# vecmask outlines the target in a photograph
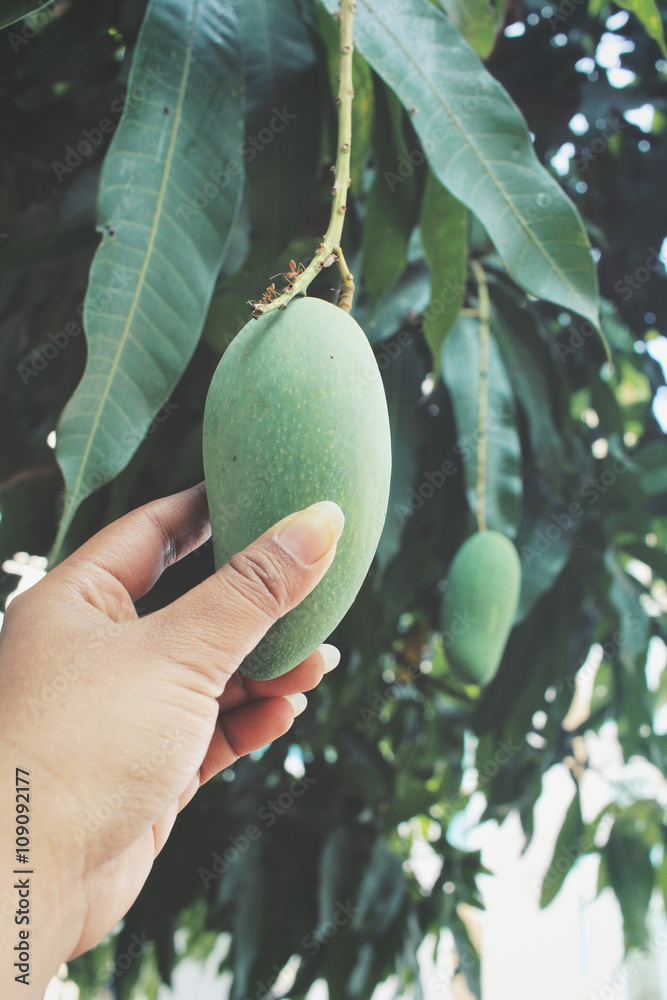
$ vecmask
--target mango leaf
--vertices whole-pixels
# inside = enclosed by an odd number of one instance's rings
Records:
[[[468,212],[464,205],[444,187],[429,169],[422,203],[420,221],[421,238],[425,257],[431,273],[431,298],[424,317],[424,335],[432,354],[434,379],[440,375],[440,357],[444,340],[454,323],[463,304],[466,284]]]
[[[259,257],[259,266],[271,264],[299,227],[314,185],[320,149],[321,91],[314,46],[295,0],[245,0],[237,5],[240,41],[246,69],[246,139],[243,152],[245,162],[251,225],[255,249]],[[263,284],[268,284],[269,272]]]
[[[396,917],[406,895],[406,883],[400,859],[380,840],[376,840],[371,853],[368,867],[360,883],[357,901],[357,906],[352,923],[352,928],[360,934],[371,933],[378,937],[385,933]]]
[[[569,806],[562,826],[557,838],[552,859],[542,882],[540,901],[540,907],[544,908],[551,903],[559,891],[567,875],[582,852],[584,830],[581,809],[580,792],[577,784],[574,796]]]
[[[660,11],[655,0],[617,0],[618,6],[623,8],[635,14],[642,24],[650,37],[655,40],[661,49],[663,55],[667,56],[667,49],[665,43],[664,30]]]
[[[405,271],[410,235],[416,222],[416,198],[417,188],[414,168],[410,164],[403,132],[403,107],[392,91],[376,79],[374,149],[376,175],[367,199],[366,222],[364,229],[362,271],[365,284],[370,294],[372,309],[376,306],[378,300],[392,289]],[[402,175],[393,174],[395,180],[388,184],[386,174],[395,170],[398,162],[406,164]]]
[[[490,292],[495,305],[492,318],[492,329],[500,350],[518,401],[528,418],[527,425],[534,460],[552,491],[556,492],[562,483],[567,465],[563,444],[563,435],[559,410],[559,374],[554,371],[547,344],[541,338],[530,308],[522,308],[501,288],[490,282]]]
[[[442,183],[481,219],[511,275],[526,291],[579,313],[599,328],[597,281],[586,231],[575,207],[536,157],[525,120],[503,87],[494,79],[442,11],[426,0],[407,0],[386,19],[381,0],[358,0],[355,21],[355,43],[379,75],[396,91],[407,110],[431,166]],[[338,0],[322,0],[331,14],[338,8]],[[384,174],[388,184],[395,183],[395,173]]]
[[[521,452],[514,395],[495,340],[492,335],[489,339],[489,364],[486,423],[487,445],[484,484],[484,506],[488,529],[500,531],[512,539],[516,536],[522,497]],[[478,470],[478,451],[481,438],[479,423],[480,357],[480,323],[475,317],[461,316],[446,340],[442,352],[442,376],[452,401],[458,434],[456,450],[463,458],[468,501],[472,511],[477,509]]]
[[[407,320],[412,322],[427,308],[430,294],[430,283],[428,270],[423,260],[409,262],[401,278],[390,292],[385,295],[371,314],[370,296],[363,286],[355,297],[352,314],[356,321],[361,325],[369,340],[373,344],[393,336]]]
[[[40,0],[4,0],[3,4],[3,8],[0,12],[0,29],[4,28],[21,20],[30,14],[34,13],[50,5],[53,0],[46,0],[46,2],[40,2]]]
[[[516,543],[521,558],[522,578],[517,621],[522,621],[529,615],[538,599],[552,586],[568,562],[584,512],[583,507],[575,502],[555,509],[544,507],[544,496],[531,484],[524,487],[522,519]]]
[[[139,446],[152,420],[169,395],[195,349],[238,208],[242,178],[242,81],[235,15],[223,0],[151,0],[138,40],[124,112],[103,166],[98,204],[98,228],[104,235],[94,257],[83,317],[89,352],[84,376],[59,421],[57,455],[66,483],[65,505],[55,549],[57,553],[81,500],[122,471]]]
[[[622,913],[626,950],[644,947],[647,935],[645,917],[651,898],[654,880],[654,874],[648,847],[632,826],[617,820],[613,826],[607,843],[603,849],[607,879],[618,899]]]
[[[487,59],[493,49],[500,20],[490,0],[439,0],[441,5],[454,25],[468,43],[482,59]]]
[[[404,347],[399,338],[387,344],[377,355],[378,363],[381,368],[389,413],[392,445],[392,471],[387,515],[376,554],[378,569],[375,586],[379,588],[384,571],[399,549],[404,524],[413,511],[409,503],[419,466],[419,446],[421,438],[418,404],[422,395],[421,386],[427,372],[425,366],[412,337],[408,333],[409,341]]]

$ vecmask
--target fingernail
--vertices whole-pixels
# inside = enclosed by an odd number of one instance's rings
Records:
[[[341,535],[345,520],[341,508],[333,501],[322,501],[307,508],[291,518],[278,533],[279,542],[305,565],[313,565],[328,553]]]
[[[295,717],[299,715],[304,711],[308,704],[306,696],[302,693],[296,693],[284,696],[287,701],[291,704]]]
[[[324,661],[324,666],[323,671],[325,674],[331,671],[337,666],[340,661],[341,657],[340,651],[334,646],[330,644],[323,644],[318,647]]]

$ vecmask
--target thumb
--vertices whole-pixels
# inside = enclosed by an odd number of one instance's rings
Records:
[[[339,506],[331,501],[323,501],[287,517],[271,528],[209,578],[169,606],[143,620],[150,629],[154,640],[153,647],[211,677],[219,694],[224,688],[227,679],[275,622],[303,600],[322,578],[334,559],[337,543],[344,526],[344,515]]]

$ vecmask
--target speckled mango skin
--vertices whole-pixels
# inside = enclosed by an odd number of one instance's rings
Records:
[[[456,554],[450,567],[447,584],[442,602],[441,623],[445,645],[445,654],[454,675],[465,683],[483,686],[490,682],[498,670],[517,609],[521,585],[521,572],[520,561],[514,544],[504,535],[496,531],[477,532],[467,539]]]
[[[329,636],[354,601],[372,561],[385,520],[391,471],[391,452],[388,413],[381,377],[370,345],[361,327],[346,312],[318,298],[293,299],[285,311],[275,311],[248,323],[225,351],[212,380],[205,407],[203,442],[204,460],[216,569],[282,518],[321,500],[333,500],[341,506],[347,521],[332,565],[321,582],[301,604],[275,623],[241,666],[242,673],[256,679],[276,678],[296,666]]]

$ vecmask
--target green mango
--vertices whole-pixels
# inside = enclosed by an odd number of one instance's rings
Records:
[[[384,389],[374,354],[361,327],[344,311],[318,298],[294,299],[286,308],[249,321],[226,350],[213,377],[206,400],[203,435],[204,462],[216,569],[282,518],[319,501],[334,500],[342,509],[347,519],[332,566],[313,592],[297,607],[273,625],[240,667],[244,674],[259,680],[280,676],[298,664],[329,636],[354,601],[374,556],[386,516],[391,468],[390,430]]]
[[[441,620],[445,653],[453,675],[466,684],[486,685],[492,680],[498,670],[517,609],[521,585],[521,570],[519,557],[513,543],[504,535],[495,531],[483,531],[475,534],[466,540],[456,554],[450,567],[447,585],[442,599]]]

